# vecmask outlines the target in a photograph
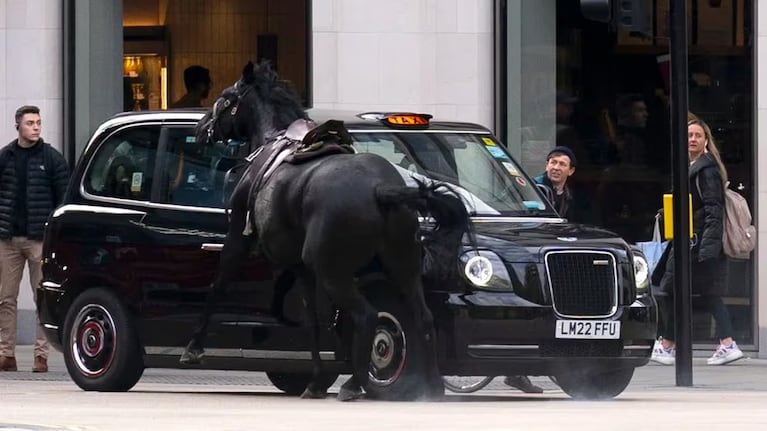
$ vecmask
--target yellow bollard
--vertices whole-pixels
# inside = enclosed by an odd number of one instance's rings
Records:
[[[668,240],[673,239],[673,194],[663,194],[663,207],[664,211],[663,215],[664,225],[664,238]],[[693,218],[692,199],[692,195],[689,193],[689,237],[693,238]]]

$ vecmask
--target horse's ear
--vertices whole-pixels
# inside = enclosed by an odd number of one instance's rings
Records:
[[[249,61],[244,67],[242,73],[242,80],[247,83],[252,82],[255,78],[254,67],[255,67],[253,62]]]

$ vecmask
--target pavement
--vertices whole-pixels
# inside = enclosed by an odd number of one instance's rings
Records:
[[[752,391],[767,392],[767,359],[750,358],[748,351],[745,358],[724,366],[710,366],[706,364],[706,352],[695,352],[693,363],[693,387],[676,387],[676,368],[652,363],[637,369],[626,392],[657,392],[677,389],[682,390],[728,392],[747,392]],[[264,373],[239,371],[154,369],[147,369],[139,383],[209,385],[229,387],[242,386],[271,386]],[[16,357],[20,371],[13,373],[0,373],[0,380],[27,381],[70,381],[64,362],[63,356],[60,352],[52,351],[49,357],[49,373],[31,373],[33,359],[32,346],[17,346]],[[557,392],[562,391],[547,378],[535,376],[530,379],[543,388],[547,392]],[[509,390],[498,377],[484,390]],[[335,385],[339,385],[345,379],[339,379]]]
[[[0,431],[133,431],[138,429],[239,431],[250,429],[340,431],[417,429],[421,431],[484,430],[589,431],[611,429],[626,431],[644,431],[659,426],[677,431],[696,431],[728,429],[763,431],[767,426],[767,359],[742,359],[726,366],[708,366],[705,362],[707,352],[695,352],[692,387],[676,387],[674,367],[653,364],[638,368],[631,384],[617,399],[609,402],[573,400],[545,377],[532,377],[533,381],[545,389],[544,394],[525,394],[505,386],[500,376],[483,390],[467,395],[446,393],[446,397],[435,402],[389,403],[366,399],[353,403],[339,403],[333,397],[317,400],[303,400],[283,394],[269,383],[264,373],[256,372],[160,369],[147,369],[136,387],[126,393],[102,393],[81,391],[68,377],[61,352],[51,353],[49,373],[32,373],[32,346],[20,346],[17,351],[19,372],[0,372]],[[339,378],[329,392],[336,393],[343,378]]]

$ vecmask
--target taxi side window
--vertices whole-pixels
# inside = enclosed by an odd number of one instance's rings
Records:
[[[154,169],[154,164],[159,136],[159,126],[136,126],[120,130],[111,135],[100,146],[84,178],[84,187],[87,193],[98,196],[143,201],[149,201],[151,191]]]
[[[226,200],[226,190],[224,182],[226,173],[235,163],[223,155],[220,148],[212,146],[198,146],[195,142],[194,128],[189,127],[170,127],[165,130],[166,142],[164,148],[165,153],[162,159],[166,166],[161,170],[164,174],[159,195],[159,202],[184,206],[225,208]]]

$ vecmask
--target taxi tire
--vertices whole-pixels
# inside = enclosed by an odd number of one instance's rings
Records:
[[[581,400],[602,400],[611,399],[621,394],[629,384],[634,374],[634,368],[622,368],[618,369],[605,371],[584,371],[575,369],[566,373],[560,373],[552,380],[562,388],[564,392],[574,399]]]
[[[271,372],[266,372],[267,378],[275,387],[289,395],[294,396],[301,395],[311,381],[312,377],[312,373],[293,373]],[[325,373],[322,377],[322,385],[326,391],[338,378],[339,373]]]
[[[368,296],[371,303],[378,311],[379,318],[376,330],[378,340],[395,340],[390,347],[395,349],[392,353],[392,359],[400,358],[399,362],[392,362],[383,376],[377,375],[375,356],[376,340],[371,348],[371,362],[368,382],[364,388],[368,397],[375,399],[400,401],[405,400],[414,400],[425,396],[429,391],[426,375],[425,350],[423,344],[416,341],[414,335],[415,326],[409,309],[397,298],[398,294],[397,289],[392,287],[388,289],[378,289],[372,294]],[[392,374],[390,379],[379,378],[388,376]],[[401,334],[396,333],[401,328]]]
[[[113,293],[101,288],[93,288],[85,291],[76,297],[70,307],[66,317],[62,337],[62,348],[66,367],[71,378],[84,391],[123,392],[132,388],[142,376],[144,369],[142,351],[137,334],[129,313],[124,305]]]

